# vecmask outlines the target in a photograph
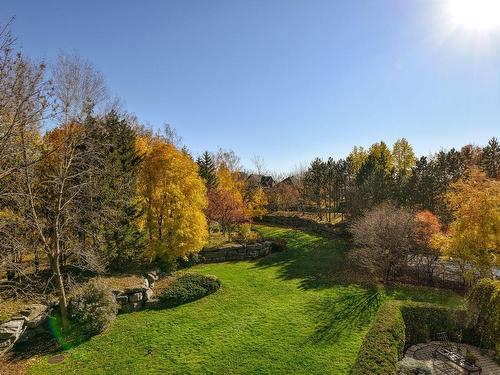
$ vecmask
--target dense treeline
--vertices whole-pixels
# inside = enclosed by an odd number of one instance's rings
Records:
[[[400,206],[413,207],[419,210],[428,210],[436,214],[444,224],[450,223],[452,216],[444,198],[452,184],[467,176],[472,167],[476,167],[484,171],[490,179],[500,179],[500,144],[496,138],[492,138],[487,145],[482,148],[466,144],[460,151],[453,149],[446,151],[440,151],[433,155],[421,157],[417,159],[409,142],[404,138],[395,142],[391,150],[383,141],[374,144],[367,150],[355,146],[346,159],[335,160],[331,157],[325,161],[318,158],[313,161],[303,175],[302,197],[304,206],[316,212],[319,218],[331,221],[338,215],[346,215],[352,218],[385,201],[391,201]]]

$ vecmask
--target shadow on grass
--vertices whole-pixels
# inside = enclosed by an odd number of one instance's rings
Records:
[[[345,267],[345,259],[348,248],[348,242],[343,239],[329,239],[315,235],[309,234],[297,229],[267,228],[261,230],[267,237],[277,237],[285,239],[287,243],[287,249],[282,252],[261,259],[255,262],[255,268],[280,267],[280,278],[284,280],[300,279],[300,287],[303,289],[317,289],[328,288],[334,285],[341,284],[342,280],[340,276]]]
[[[354,330],[358,330],[371,324],[372,319],[385,299],[384,291],[375,286],[364,289],[353,287],[343,289],[337,297],[325,297],[310,306],[311,314],[318,323],[313,334],[310,338],[311,341],[317,343],[330,343],[337,342],[343,338],[345,334],[349,335]]]

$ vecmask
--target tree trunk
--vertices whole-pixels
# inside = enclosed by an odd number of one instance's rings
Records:
[[[68,324],[68,320],[67,305],[66,295],[64,285],[64,283],[60,269],[59,256],[56,256],[51,258],[51,265],[52,271],[55,277],[60,309],[63,327],[67,328]]]

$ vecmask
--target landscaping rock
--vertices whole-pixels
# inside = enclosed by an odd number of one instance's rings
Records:
[[[27,328],[31,329],[36,327],[43,322],[46,318],[50,311],[50,307],[42,304],[34,304],[20,312],[22,316],[26,317],[27,323]]]
[[[144,301],[147,301],[151,299],[153,295],[153,291],[150,289],[149,289],[143,293],[143,297]]]
[[[143,293],[141,292],[137,293],[135,293],[130,295],[129,297],[129,301],[133,303],[142,301],[143,297]]]
[[[20,318],[15,318],[11,320],[0,325],[0,340],[9,340],[14,343],[20,336],[26,328],[26,320],[25,316]]]
[[[145,285],[137,285],[139,286],[134,286],[126,288],[124,292],[124,294],[129,294],[142,293],[149,289],[150,288],[143,286]]]
[[[129,299],[127,295],[117,295],[119,296],[115,296],[116,302],[120,304],[125,304],[129,302]]]

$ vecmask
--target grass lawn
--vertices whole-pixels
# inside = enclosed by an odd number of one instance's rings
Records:
[[[288,250],[253,262],[247,261],[202,265],[190,270],[201,273],[217,275],[222,281],[222,288],[214,294],[192,303],[163,311],[146,311],[119,316],[109,331],[65,352],[67,357],[63,363],[49,366],[46,357],[38,358],[30,369],[29,374],[184,374],[189,373],[228,374],[270,373],[295,374],[347,374],[354,361],[359,347],[380,304],[388,298],[409,299],[455,305],[462,303],[461,298],[451,292],[411,287],[387,289],[343,283],[339,275],[343,267],[347,244],[341,240],[328,240],[296,230],[264,227],[259,230],[266,236],[280,236],[288,241]]]

